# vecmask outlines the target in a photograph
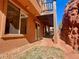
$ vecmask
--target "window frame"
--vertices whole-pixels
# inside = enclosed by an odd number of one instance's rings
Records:
[[[27,30],[26,30],[26,34],[20,34],[20,33],[17,34],[6,34],[4,33],[4,35],[1,36],[1,38],[14,38],[14,37],[18,37],[19,38],[19,37],[25,37],[27,33]],[[7,2],[7,5],[8,5],[9,2],[12,3],[15,6],[20,9],[20,14],[23,13],[28,18],[27,12],[21,8],[20,6],[18,6],[17,4],[10,0]],[[26,22],[28,19],[26,19]],[[27,27],[27,24],[26,24],[26,27]],[[7,6],[8,9],[8,6]],[[19,17],[20,18],[21,16]],[[6,25],[5,28],[6,28]],[[20,19],[19,19],[20,20]],[[5,22],[6,22],[6,21]],[[20,26],[21,27],[21,26]],[[27,29],[27,28],[26,29]],[[6,29],[5,29],[6,30]],[[19,32],[19,31],[18,31]]]

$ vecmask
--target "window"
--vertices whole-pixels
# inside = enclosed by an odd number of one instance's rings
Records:
[[[7,11],[6,23],[5,34],[26,34],[26,29],[27,21],[28,17],[22,12],[21,12],[20,8],[16,7],[15,5],[10,2],[8,2]]]
[[[26,24],[27,26],[27,21],[28,17],[21,13],[20,21],[21,19],[20,24],[20,28],[19,26],[20,30],[20,34],[26,34],[26,28],[27,30],[26,26],[27,28]]]

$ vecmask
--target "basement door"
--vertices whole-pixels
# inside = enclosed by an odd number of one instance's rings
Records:
[[[40,25],[36,23],[35,34],[35,40],[40,40]]]

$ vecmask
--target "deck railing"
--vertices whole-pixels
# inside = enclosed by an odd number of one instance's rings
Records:
[[[53,0],[36,0],[39,5],[41,8],[41,12],[46,12],[46,11],[50,12],[53,11]]]

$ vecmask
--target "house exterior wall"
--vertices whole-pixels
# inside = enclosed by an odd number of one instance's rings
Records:
[[[27,33],[25,35],[19,35],[17,34],[17,35],[12,35],[12,34],[11,35],[10,34],[8,35],[3,33],[5,33],[5,25],[6,25],[6,11],[7,11],[7,2],[8,2],[8,0],[0,0],[0,45],[2,52],[5,51],[5,48],[6,50],[9,50],[26,44],[29,44],[29,42],[35,42],[36,40],[35,40],[35,21],[34,21],[34,18],[35,16],[30,14],[30,12],[28,16],[28,20],[27,20]],[[40,31],[42,35],[41,36],[43,36],[43,26],[40,27],[42,28]],[[42,24],[39,22],[39,23]],[[34,12],[34,11],[33,11]],[[3,50],[4,49],[4,50]]]
[[[2,12],[3,8],[3,0],[0,0],[0,9]]]
[[[1,19],[2,19],[1,15],[2,17],[1,13],[3,8],[2,7],[3,3],[2,2],[4,1],[0,0],[0,35],[1,33]]]
[[[6,22],[4,21],[6,16],[6,14],[5,13],[6,11],[4,12],[4,7],[5,7],[4,0],[0,0],[0,35],[2,35],[3,34],[3,31],[4,29],[2,28],[4,25],[3,23]],[[6,2],[6,0],[5,1]],[[5,8],[6,9],[6,8]],[[3,25],[2,24],[3,24]]]
[[[28,17],[30,18],[27,20],[27,38],[29,42],[34,42],[35,40],[35,23],[33,18],[32,17]]]

